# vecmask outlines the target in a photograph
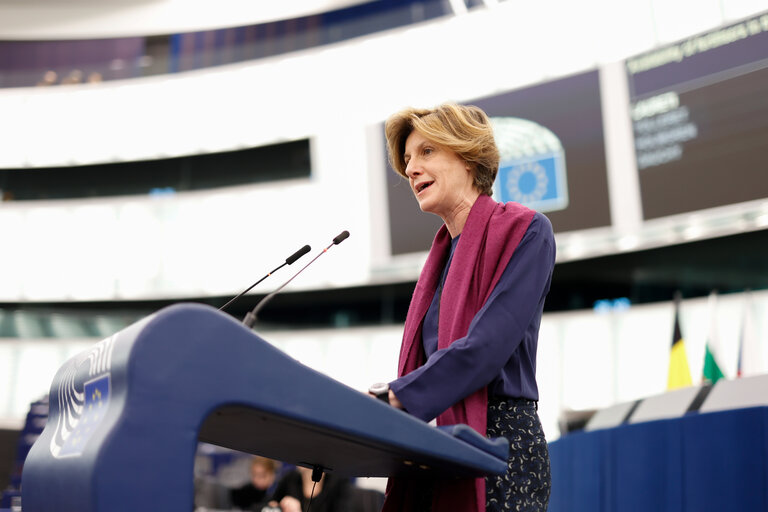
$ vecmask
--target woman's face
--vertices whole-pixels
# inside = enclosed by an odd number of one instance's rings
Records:
[[[413,131],[406,140],[404,154],[404,160],[406,164],[405,172],[409,180],[410,185],[422,211],[437,214],[444,219],[448,218],[461,207],[465,199],[473,195],[473,176],[469,164],[451,149],[427,140],[419,131]]]

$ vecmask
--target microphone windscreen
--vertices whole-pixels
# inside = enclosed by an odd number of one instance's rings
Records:
[[[308,253],[311,249],[310,245],[305,245],[300,249],[290,256],[285,260],[288,265],[290,265],[304,255]]]
[[[333,239],[333,243],[337,245],[347,238],[349,237],[349,232],[345,230]]]

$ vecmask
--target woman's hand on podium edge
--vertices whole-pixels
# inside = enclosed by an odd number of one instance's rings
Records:
[[[399,400],[393,391],[390,389],[388,392],[388,402],[391,406],[401,410],[404,410],[403,404]],[[380,399],[377,395],[369,391],[367,394],[376,399]]]
[[[389,401],[390,405],[398,409],[403,410],[404,410],[403,404],[399,401],[394,392],[390,389],[389,392]]]

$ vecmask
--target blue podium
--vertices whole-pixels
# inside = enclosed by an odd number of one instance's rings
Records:
[[[193,508],[193,463],[198,440],[303,466],[316,467],[343,476],[377,476],[435,474],[450,477],[472,477],[505,472],[508,444],[505,439],[487,440],[463,424],[442,430],[427,424],[305,366],[278,350],[229,316],[205,305],[181,304],[161,309],[69,360],[57,373],[50,388],[50,410],[47,425],[26,459],[22,477],[22,504],[25,512],[112,512],[154,510],[190,512]]]

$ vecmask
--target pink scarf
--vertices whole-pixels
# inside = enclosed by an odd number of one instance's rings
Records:
[[[438,334],[438,349],[447,348],[453,341],[465,337],[472,319],[485,303],[499,280],[534,216],[535,212],[517,203],[497,203],[489,196],[481,194],[472,207],[457,245],[441,294]],[[424,364],[421,333],[423,321],[437,288],[441,273],[449,255],[451,239],[446,227],[442,226],[437,233],[413,294],[406,320],[398,367],[398,377],[407,374]],[[432,510],[443,512],[485,512],[485,478],[436,481]],[[487,408],[487,388],[483,387],[437,417],[437,425],[468,424],[482,435],[486,435]],[[418,482],[392,478],[388,485],[387,499],[383,511],[409,511],[410,495]]]

